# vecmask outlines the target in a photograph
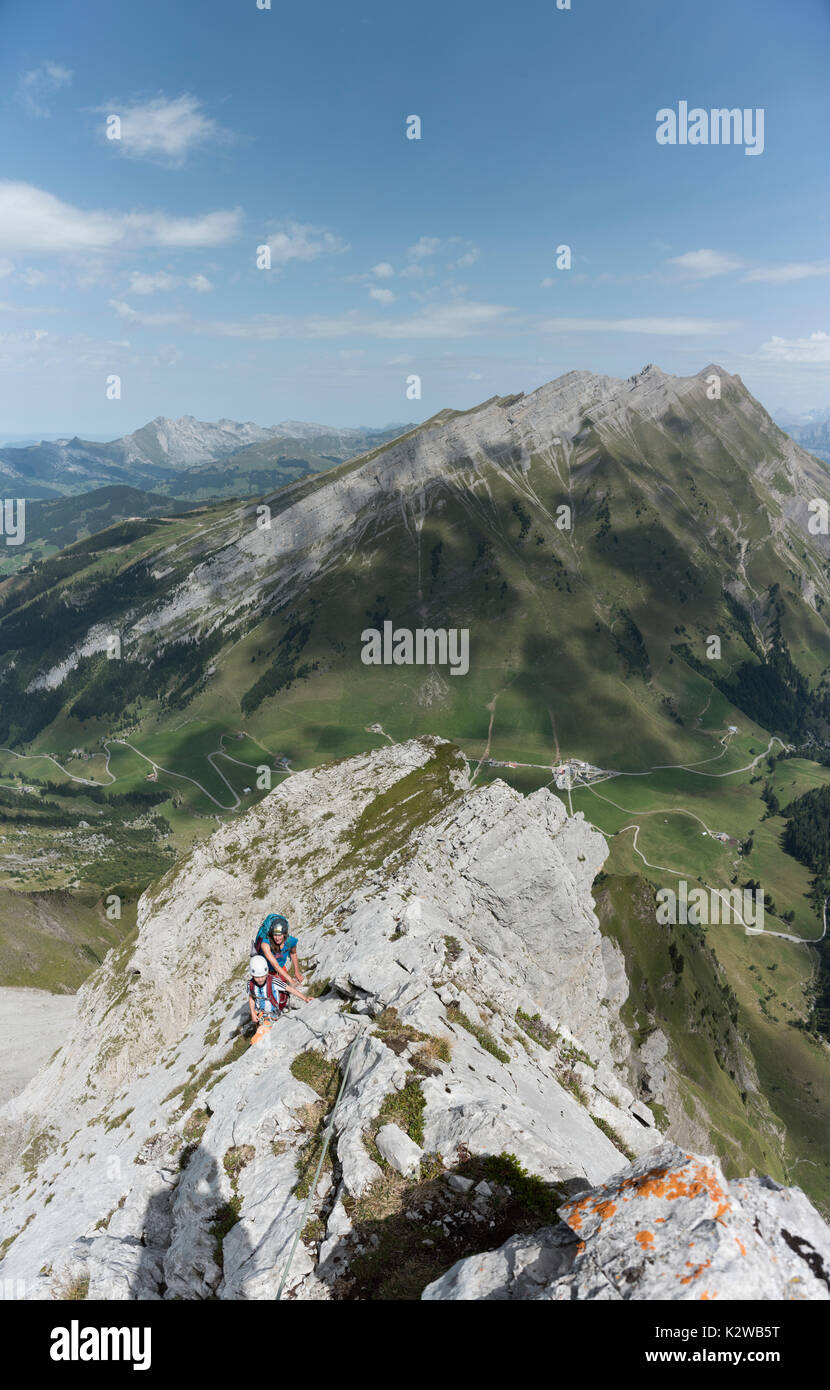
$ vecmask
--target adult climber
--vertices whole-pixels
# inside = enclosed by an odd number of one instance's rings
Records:
[[[304,981],[297,955],[298,939],[289,934],[289,923],[283,915],[269,912],[259,928],[251,947],[251,955],[262,955],[268,963],[269,971],[280,976],[283,981],[290,981],[290,976],[288,972],[289,963],[293,970],[295,982],[299,984]]]

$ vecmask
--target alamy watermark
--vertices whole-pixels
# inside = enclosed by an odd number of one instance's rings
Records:
[[[676,111],[672,108],[661,108],[656,114],[657,127],[655,140],[662,145],[744,145],[746,155],[761,155],[764,149],[765,108],[714,108],[709,110],[695,107],[690,109],[688,101],[680,100]]]
[[[3,499],[0,503],[0,533],[4,536],[7,545],[21,545],[25,539],[25,499]]]
[[[147,1370],[151,1365],[151,1330],[150,1326],[112,1327],[82,1326],[79,1320],[71,1320],[68,1326],[57,1326],[52,1329],[51,1336],[50,1358],[54,1361],[80,1361],[84,1362],[117,1361],[132,1362],[133,1370]]]
[[[469,629],[415,629],[395,628],[391,621],[384,621],[382,632],[374,628],[364,629],[361,634],[362,649],[361,660],[365,665],[449,665],[451,675],[465,675],[469,670]]]
[[[732,924],[742,925],[750,929],[763,930],[764,920],[765,895],[762,888],[719,890],[696,885],[690,886],[686,880],[680,880],[676,888],[661,888],[656,891],[657,904],[656,921],[662,925],[689,924],[693,925]]]

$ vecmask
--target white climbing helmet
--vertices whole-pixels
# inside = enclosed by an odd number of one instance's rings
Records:
[[[269,968],[267,960],[262,955],[257,955],[251,958],[250,965],[250,973],[252,977],[263,976],[269,974]]]

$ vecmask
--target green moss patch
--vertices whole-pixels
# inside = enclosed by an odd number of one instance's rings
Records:
[[[105,1129],[108,1131],[121,1126],[133,1112],[134,1106],[130,1108],[106,1122]]]
[[[342,1079],[339,1062],[327,1058],[319,1051],[309,1049],[295,1057],[292,1061],[290,1067],[291,1074],[298,1080],[310,1086],[322,1099],[334,1104]]]
[[[376,1017],[373,1035],[380,1038],[392,1051],[399,1055],[405,1050],[409,1043],[414,1041],[421,1042],[426,1041],[428,1035],[400,1021],[397,1009],[389,1007]]]
[[[415,1143],[422,1147],[424,1140],[423,1115],[426,1103],[422,1092],[420,1079],[415,1073],[410,1073],[403,1088],[386,1096],[377,1117],[372,1126],[372,1139],[384,1124],[393,1123],[406,1132]]]
[[[472,1021],[465,1015],[457,1005],[450,1005],[447,1011],[448,1020],[453,1024],[463,1027],[476,1038],[482,1048],[503,1063],[509,1063],[511,1059],[509,1054],[501,1048],[495,1038],[483,1024]]]
[[[543,1022],[539,1013],[530,1016],[518,1008],[515,1017],[517,1022],[531,1038],[544,1048],[549,1051],[559,1039],[559,1034],[551,1027]]]

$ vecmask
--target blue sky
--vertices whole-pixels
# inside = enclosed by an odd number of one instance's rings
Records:
[[[0,0],[0,97],[5,135],[0,158],[0,434],[34,436],[67,431],[115,437],[160,414],[276,422],[287,417],[351,425],[423,418],[446,406],[465,408],[493,394],[527,390],[576,367],[627,377],[651,360],[670,372],[690,373],[715,360],[740,375],[770,410],[830,407],[830,82],[830,0],[571,0],[570,11],[540,0],[419,0],[418,5],[273,0],[269,11],[248,0],[156,0],[114,5],[111,0]],[[749,156],[743,144],[657,144],[657,111],[691,107],[764,109],[764,153]],[[271,270],[256,269],[256,247],[271,247]],[[421,377],[422,399],[406,400],[406,379]],[[405,138],[409,115],[421,117],[421,140]],[[557,246],[571,247],[571,269],[557,269]],[[121,400],[107,400],[106,380],[121,377]],[[105,138],[109,115],[121,118],[121,139]]]

